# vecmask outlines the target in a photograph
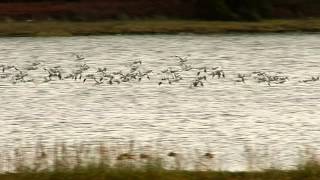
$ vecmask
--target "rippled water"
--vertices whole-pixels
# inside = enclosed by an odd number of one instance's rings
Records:
[[[195,66],[221,66],[227,75],[226,79],[211,80],[199,88],[188,88],[189,84],[185,82],[172,85],[157,86],[158,79],[146,80],[140,83],[126,83],[110,86],[96,86],[91,83],[68,81],[55,81],[48,83],[21,83],[13,84],[5,80],[0,80],[0,128],[0,147],[5,150],[21,143],[33,143],[40,139],[49,143],[56,141],[75,142],[89,142],[104,141],[108,143],[121,143],[133,139],[139,143],[152,144],[162,143],[160,152],[166,153],[171,150],[193,153],[196,149],[214,152],[222,169],[242,169],[246,166],[245,151],[247,145],[258,155],[269,154],[268,159],[280,167],[296,164],[300,150],[310,146],[318,152],[320,131],[320,82],[298,83],[301,80],[320,75],[320,41],[319,34],[299,34],[265,34],[247,35],[243,34],[215,35],[171,35],[115,36],[44,38],[0,38],[0,64],[12,64],[23,67],[35,61],[39,61],[49,66],[60,65],[68,71],[80,63],[72,53],[85,55],[85,62],[92,67],[106,66],[111,69],[121,69],[134,60],[141,59],[145,69],[162,70],[177,63],[173,55],[189,56],[189,62]],[[257,83],[249,81],[245,84],[232,82],[237,73],[249,73],[254,71],[283,72],[290,78],[287,83],[270,86],[264,83]]]

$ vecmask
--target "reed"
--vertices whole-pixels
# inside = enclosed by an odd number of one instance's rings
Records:
[[[172,151],[163,156],[143,150],[137,150],[132,141],[127,148],[115,150],[103,143],[96,145],[88,145],[84,144],[68,145],[64,143],[57,143],[51,147],[46,146],[42,143],[37,143],[34,149],[17,148],[11,153],[2,153],[0,180],[10,180],[23,179],[42,180],[55,179],[59,180],[72,179],[80,180],[88,179],[92,180],[113,179],[220,179],[230,180],[239,179],[269,179],[319,179],[320,175],[320,164],[316,157],[312,155],[302,161],[295,169],[285,170],[273,168],[259,169],[252,168],[254,162],[257,162],[253,154],[254,152],[248,148],[246,150],[251,152],[248,155],[248,171],[236,172],[214,170],[212,163],[215,158],[215,154],[208,152],[203,154],[199,153],[198,158],[194,160],[196,165],[192,170],[185,169],[182,153],[178,153]]]

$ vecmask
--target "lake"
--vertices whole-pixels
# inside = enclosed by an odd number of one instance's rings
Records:
[[[75,37],[0,38],[0,65],[14,65],[18,69],[28,73],[29,82],[16,82],[12,79],[19,71],[12,69],[1,72],[0,87],[0,149],[7,151],[15,147],[31,145],[39,141],[49,144],[59,141],[70,143],[84,143],[94,144],[102,141],[112,145],[125,144],[134,139],[138,146],[156,146],[159,153],[165,154],[171,151],[177,151],[192,157],[195,152],[211,152],[216,155],[216,165],[218,169],[239,170],[247,169],[247,154],[255,154],[261,162],[254,163],[284,167],[290,167],[296,164],[305,150],[309,149],[315,154],[320,153],[320,125],[320,81],[307,81],[320,75],[320,39],[318,33],[290,33],[286,34],[236,34],[214,35],[127,35]],[[150,79],[134,80],[129,82],[97,84],[93,79],[88,79],[84,84],[82,80],[65,79],[61,80],[55,77],[49,82],[43,82],[48,73],[43,68],[59,68],[64,76],[86,63],[90,68],[87,72],[95,73],[98,68],[106,67],[109,72],[130,72],[131,63],[141,59],[141,71],[151,70]],[[170,84],[164,79],[161,71],[179,69],[179,58],[174,56],[187,57],[187,64],[196,68],[187,72],[181,72],[182,80]],[[288,78],[283,83],[256,82],[253,73],[258,71]],[[201,70],[201,67],[224,69],[225,78],[213,78]],[[201,80],[203,86],[192,87],[194,80],[199,72],[207,75],[207,80]],[[39,70],[26,70],[34,62],[39,63]],[[239,74],[245,75],[245,82],[239,81]]]

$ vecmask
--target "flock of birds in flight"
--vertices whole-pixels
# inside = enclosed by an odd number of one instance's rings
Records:
[[[226,77],[224,70],[220,67],[209,67],[205,66],[201,67],[195,67],[188,63],[188,59],[178,56],[174,56],[177,60],[176,66],[169,67],[158,72],[155,72],[150,69],[144,69],[142,65],[143,63],[140,59],[132,62],[127,70],[114,71],[110,70],[106,67],[100,67],[94,70],[84,62],[80,64],[70,73],[65,73],[61,66],[47,67],[39,62],[34,62],[23,68],[13,65],[0,64],[0,80],[6,79],[7,80],[14,84],[19,83],[36,82],[36,80],[29,75],[29,71],[42,71],[44,74],[40,81],[40,82],[45,83],[70,79],[84,83],[91,81],[96,85],[106,84],[111,85],[132,82],[140,82],[143,80],[151,80],[155,74],[158,78],[157,83],[160,86],[167,84],[172,85],[186,79],[191,79],[189,82],[189,87],[191,88],[204,86],[210,79],[225,79]],[[280,72],[276,73],[270,73],[259,71],[258,71],[247,74],[243,74],[239,73],[231,79],[236,83],[245,83],[251,79],[258,83],[265,83],[269,86],[276,84],[282,84],[289,81],[289,77]],[[298,82],[304,83],[318,81],[320,80],[319,76],[308,79],[302,80]],[[84,60],[84,56],[76,55],[77,60]],[[182,76],[189,71],[188,76]]]

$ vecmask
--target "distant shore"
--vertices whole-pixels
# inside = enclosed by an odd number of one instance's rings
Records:
[[[320,32],[320,19],[298,19],[286,20],[280,19],[282,20],[265,20],[257,22],[241,22],[219,21],[205,21],[183,20],[146,20],[110,21],[87,22],[65,21],[16,21],[0,22],[0,37],[10,37],[23,36],[27,37],[50,36],[76,36],[99,35],[126,34],[175,34],[184,33],[205,34],[228,33],[269,33],[292,32]]]

